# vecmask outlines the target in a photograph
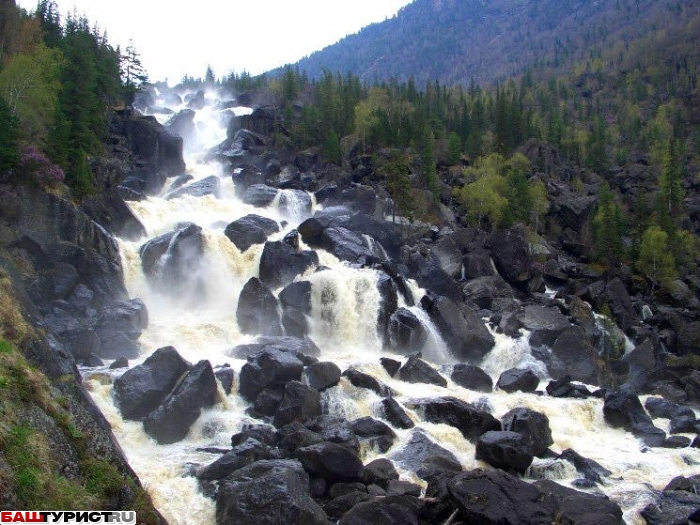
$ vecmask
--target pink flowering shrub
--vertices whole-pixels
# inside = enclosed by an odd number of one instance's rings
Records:
[[[41,152],[34,146],[28,146],[22,150],[17,167],[19,178],[29,182],[33,182],[43,185],[53,186],[61,182],[66,178],[63,169],[53,163]]]

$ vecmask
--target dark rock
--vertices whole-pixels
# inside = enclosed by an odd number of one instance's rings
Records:
[[[700,493],[700,475],[689,476],[691,477],[677,476],[671,480],[664,489],[664,491],[672,491],[681,490],[691,492],[696,494]]]
[[[493,467],[524,474],[532,462],[533,458],[533,452],[528,439],[525,435],[519,433],[507,431],[490,431],[481,435],[477,441],[476,450],[476,459],[485,461]]]
[[[389,397],[382,400],[381,404],[385,419],[396,428],[407,429],[413,428],[415,424],[406,413],[399,403],[393,398]]]
[[[122,357],[115,360],[110,364],[109,369],[111,370],[123,368],[128,368],[129,364],[128,360],[127,359]]]
[[[682,325],[678,331],[677,350],[680,355],[693,354],[700,355],[700,321],[696,321]]]
[[[509,283],[521,289],[527,287],[527,282],[539,274],[534,265],[530,248],[524,229],[516,227],[509,230],[501,230],[494,233],[489,237],[487,244],[496,267],[501,276]]]
[[[548,307],[537,305],[527,305],[523,311],[516,314],[515,317],[522,328],[531,332],[530,339],[531,346],[552,346],[557,338],[566,330],[570,328],[571,324],[565,316],[555,307]]]
[[[283,241],[285,243],[292,247],[295,250],[299,250],[300,246],[300,236],[298,230],[293,229],[284,236]]]
[[[477,278],[466,282],[462,287],[462,292],[466,303],[472,305],[478,309],[486,309],[488,310],[497,309],[501,304],[514,301],[513,292],[509,285],[499,276],[487,276]]]
[[[323,509],[330,519],[337,520],[343,517],[343,515],[359,504],[373,499],[375,499],[366,492],[353,492],[338,496],[323,505]]]
[[[313,388],[298,381],[290,381],[285,385],[283,399],[274,417],[274,423],[278,428],[294,421],[305,421],[321,414],[321,404],[319,392]]]
[[[388,480],[386,492],[388,496],[401,496],[405,495],[412,496],[417,498],[421,496],[422,490],[421,486],[411,482],[402,480]]]
[[[319,362],[309,366],[304,370],[303,379],[311,388],[321,391],[334,386],[340,381],[341,371],[337,365],[331,362]]]
[[[444,271],[437,256],[432,251],[428,252],[421,250],[412,252],[408,256],[407,265],[411,276],[415,278],[417,282],[421,287],[431,291],[435,294],[448,299],[457,303],[461,302],[462,297],[461,292],[454,279]]]
[[[317,361],[314,357],[320,355],[320,350],[312,340],[307,337],[279,336],[259,336],[254,344],[240,345],[231,350],[230,355],[238,359],[248,359],[261,351],[266,349],[277,350],[290,353],[294,355],[306,366],[310,365]]]
[[[278,439],[275,428],[271,426],[262,424],[245,424],[239,433],[232,435],[231,440],[231,446],[235,447],[250,438],[269,446],[276,446]]]
[[[503,431],[510,431],[522,434],[525,438],[535,456],[542,457],[547,453],[548,447],[554,443],[551,433],[548,416],[527,408],[515,408],[506,413],[501,419]]]
[[[546,386],[546,393],[552,397],[561,398],[567,398],[586,399],[592,395],[590,391],[583,385],[577,384],[572,384],[570,376],[565,376],[558,380],[553,380]]]
[[[393,278],[384,272],[380,272],[377,279],[377,289],[381,297],[377,322],[377,330],[379,335],[384,339],[384,343],[392,344],[391,319],[397,314],[398,302],[398,291],[397,286]]]
[[[666,399],[659,397],[650,397],[645,400],[644,406],[649,413],[654,418],[661,418],[672,419],[680,417],[694,417],[695,415],[694,411],[689,407],[683,406]]]
[[[432,473],[439,472],[460,472],[462,468],[455,455],[431,440],[422,430],[417,429],[412,431],[411,436],[401,448],[391,453],[388,457],[401,468],[416,473],[419,477],[424,478]]]
[[[174,347],[164,347],[157,350],[142,363],[127,371],[114,381],[114,395],[116,404],[124,418],[139,420],[145,417],[158,407],[175,386],[181,376],[189,370],[190,364],[181,357]]]
[[[348,494],[360,492],[363,493],[367,493],[367,487],[364,483],[360,482],[354,482],[352,483],[336,483],[329,489],[328,494],[330,498],[336,498]]]
[[[390,358],[383,357],[379,359],[382,366],[386,371],[390,377],[394,377],[399,370],[401,366],[400,362]]]
[[[483,277],[490,277],[494,275],[494,268],[489,254],[484,251],[476,251],[468,253],[464,256],[462,262],[463,262],[464,276],[467,281],[471,281]]]
[[[495,343],[493,336],[489,333],[484,323],[477,313],[467,308],[456,304],[446,297],[425,295],[421,300],[421,307],[427,311],[432,321],[438,329],[453,355],[462,360],[481,360],[492,348]]]
[[[278,207],[281,214],[297,222],[309,216],[312,208],[312,203],[311,198],[307,192],[293,189],[286,189],[281,192]]]
[[[467,440],[474,441],[486,431],[501,430],[501,423],[490,414],[473,405],[453,397],[445,397],[443,398],[433,398],[421,400],[410,403],[409,407],[416,409],[422,414],[424,419],[429,422],[447,424],[458,429]]]
[[[283,449],[292,452],[300,448],[306,447],[320,443],[324,441],[321,435],[309,429],[297,420],[279,429],[278,434],[282,437],[279,440],[279,446]]]
[[[542,499],[542,493],[536,487],[500,470],[492,470],[478,469],[456,475],[448,483],[449,493],[455,501],[465,523],[477,523],[485,525],[512,524],[549,524],[555,521],[554,507]]]
[[[294,452],[294,457],[300,461],[307,472],[314,476],[323,478],[330,483],[358,481],[363,467],[361,460],[353,449],[336,443],[325,442],[298,449]]]
[[[522,369],[514,368],[505,371],[502,373],[497,382],[496,387],[509,393],[520,391],[528,393],[536,390],[539,384],[539,379],[533,371],[529,369]]]
[[[275,348],[266,348],[250,358],[241,369],[239,381],[239,391],[242,396],[250,401],[254,400],[263,389],[270,386],[276,386],[281,387],[290,381],[300,381],[304,365],[295,354]]]
[[[374,391],[377,395],[382,396],[390,395],[391,392],[389,388],[375,378],[369,375],[354,369],[348,369],[342,372],[342,376],[347,378],[354,387],[368,389]]]
[[[562,332],[557,338],[552,347],[552,358],[548,368],[553,379],[561,379],[568,376],[573,380],[589,384],[598,384],[598,354],[583,330],[577,326],[571,326]]]
[[[451,380],[460,386],[472,390],[485,393],[492,392],[493,388],[493,382],[490,376],[480,368],[474,365],[460,364],[455,364],[451,376]]]
[[[360,474],[360,479],[365,485],[375,484],[385,489],[386,491],[389,480],[399,480],[399,475],[391,461],[385,458],[376,459],[364,466]]]
[[[534,485],[543,495],[543,500],[555,506],[557,519],[560,523],[610,525],[619,525],[622,521],[622,511],[617,503],[612,502],[605,496],[578,491],[561,485],[550,480],[535,481]]]
[[[411,311],[404,308],[399,308],[390,316],[388,332],[390,346],[394,351],[405,354],[420,352],[425,344],[428,336],[426,329],[415,315]]]
[[[245,251],[253,245],[265,243],[268,236],[279,231],[279,227],[276,221],[257,215],[249,214],[229,224],[226,228],[224,232],[226,236],[241,252]]]
[[[304,479],[295,469],[272,469],[267,473],[251,479],[243,478],[239,481],[226,482],[220,487],[216,501],[216,524],[221,525],[240,525],[245,524],[268,525],[276,525],[283,523],[313,525],[330,525],[329,521],[323,510],[310,498],[308,478]]]
[[[277,299],[260,279],[252,277],[244,286],[239,297],[238,306],[236,314],[239,327],[243,333],[251,334],[278,335],[282,333]]]
[[[584,475],[585,479],[597,483],[602,483],[602,478],[612,475],[612,472],[593,460],[582,456],[572,449],[566,449],[560,454],[559,458],[566,460],[573,464],[578,472]]]
[[[662,445],[666,437],[665,432],[660,429],[656,428],[642,406],[637,396],[626,392],[608,392],[605,397],[603,412],[605,420],[609,425],[615,428],[623,428],[641,438],[647,446],[653,447]]]
[[[331,415],[320,415],[305,424],[312,431],[320,435],[323,441],[331,442],[345,445],[355,450],[359,451],[359,442],[355,434],[353,427],[350,422],[345,419]]]
[[[246,189],[242,197],[242,201],[247,204],[257,207],[266,207],[270,205],[277,196],[278,190],[275,188],[261,184],[253,184]]]
[[[84,197],[81,206],[84,212],[108,231],[121,238],[134,241],[146,236],[146,230],[132,210],[125,202],[122,191],[122,185],[117,188],[112,188],[102,191],[96,195],[91,195]]]
[[[266,242],[260,260],[259,273],[261,281],[272,288],[276,288],[287,285],[310,268],[319,264],[319,260],[315,251],[297,251],[288,244],[281,241],[275,241],[273,242]]]
[[[414,356],[410,356],[406,363],[402,366],[398,373],[398,378],[409,383],[424,383],[433,384],[437,386],[446,387],[447,383],[446,379],[439,374],[434,368],[424,361],[419,358]]]
[[[687,416],[683,416],[677,417],[671,420],[670,425],[669,432],[670,434],[691,433],[695,433],[697,430],[699,422],[696,419],[694,415],[691,417]]]
[[[683,525],[692,523],[689,518],[693,515],[697,515],[697,512],[700,507],[700,495],[683,490],[673,490],[671,491],[663,491],[655,502],[647,506],[641,511],[641,515],[646,521],[647,525]]]
[[[280,386],[271,386],[263,389],[255,398],[252,409],[249,413],[252,417],[273,416],[278,410],[283,398],[283,392]]]
[[[203,197],[209,195],[216,197],[219,195],[220,191],[221,181],[218,176],[213,175],[179,188],[166,195],[165,199],[170,200],[184,196],[199,197]]]
[[[418,516],[421,506],[421,501],[410,496],[390,496],[375,500],[371,500],[357,504],[344,515],[339,521],[339,525],[363,525],[367,524],[378,525],[418,525]]]
[[[214,372],[216,378],[221,385],[226,395],[229,395],[231,392],[235,374],[233,369],[229,367],[223,367],[221,368],[217,368]]]
[[[217,398],[217,385],[213,370],[209,361],[203,360],[192,367],[185,377],[159,407],[148,415],[144,421],[144,430],[160,444],[168,444],[177,442],[185,437],[190,427],[198,418],[203,408],[213,405]]]
[[[307,315],[311,313],[311,283],[308,281],[297,281],[289,284],[280,292],[279,297],[280,303],[284,309],[293,309]]]
[[[684,436],[675,435],[667,437],[661,446],[663,448],[675,449],[680,448],[688,448],[691,444],[691,439]]]
[[[210,481],[222,479],[228,476],[234,472],[256,461],[263,459],[270,459],[270,454],[268,446],[253,438],[249,437],[237,444],[229,451],[211,463],[201,468],[197,473],[197,479],[204,481]]]
[[[380,452],[386,452],[393,444],[397,434],[387,425],[381,421],[372,418],[368,416],[352,421],[352,427],[355,434],[362,441],[366,440],[372,445],[377,447]]]
[[[115,302],[104,307],[100,312],[95,329],[95,333],[100,340],[99,350],[95,352],[100,357],[107,359],[113,359],[121,357],[134,358],[140,355],[140,346],[137,340],[148,325],[148,312],[144,303],[139,298],[126,301]]]
[[[372,243],[360,234],[354,232],[343,227],[331,227],[323,230],[320,241],[321,247],[334,255],[341,260],[353,263],[363,260],[375,258],[382,259],[382,252],[371,249]]]

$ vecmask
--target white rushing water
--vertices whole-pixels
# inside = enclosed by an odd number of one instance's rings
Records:
[[[610,428],[603,420],[601,400],[556,399],[532,394],[478,393],[448,382],[447,388],[424,384],[409,384],[390,377],[378,361],[384,353],[375,325],[381,299],[376,286],[378,274],[375,270],[352,268],[319,249],[320,264],[329,269],[314,273],[312,268],[302,278],[312,283],[310,336],[322,350],[322,359],[335,361],[342,369],[351,365],[376,377],[393,389],[399,402],[411,399],[452,395],[469,402],[487,403],[497,419],[513,408],[525,406],[548,415],[556,453],[570,447],[614,472],[600,489],[622,506],[628,524],[644,523],[638,512],[653,500],[652,490],[662,489],[677,474],[700,474],[700,449],[651,449],[641,454],[641,443],[630,433]],[[171,344],[191,363],[207,358],[213,366],[229,363],[237,372],[245,362],[229,357],[230,348],[255,339],[240,332],[235,316],[239,292],[250,277],[256,276],[263,245],[255,245],[242,253],[222,234],[227,224],[252,212],[287,224],[272,240],[280,239],[309,215],[294,192],[285,192],[285,206],[280,210],[281,195],[267,208],[252,208],[236,198],[230,176],[216,163],[204,164],[202,153],[226,137],[226,123],[212,104],[196,113],[198,151],[187,147],[188,172],[197,180],[212,175],[221,176],[221,195],[198,198],[186,196],[169,200],[157,196],[129,204],[146,228],[148,238],[169,231],[177,224],[188,220],[204,228],[205,254],[198,270],[204,282],[204,300],[194,307],[187,301],[177,301],[151,288],[142,272],[138,249],[147,239],[131,242],[119,241],[129,296],[142,298],[149,310],[150,324],[141,337],[142,356],[129,364],[136,365],[158,348]],[[200,493],[195,478],[186,475],[188,463],[209,463],[217,457],[195,450],[199,447],[229,447],[231,435],[251,420],[245,413],[248,404],[236,394],[236,384],[228,397],[220,391],[221,402],[204,412],[183,441],[168,446],[158,445],[144,431],[141,423],[123,420],[113,403],[111,381],[122,372],[102,369],[86,371],[85,379],[93,397],[111,425],[129,461],[162,513],[172,525],[214,525],[214,502]],[[495,381],[502,371],[516,366],[533,368],[542,380],[546,379],[546,367],[531,355],[526,333],[519,340],[495,333],[496,345],[481,365]],[[339,385],[322,393],[323,402],[333,413],[351,419],[364,416],[382,417],[378,407],[381,398],[369,390],[355,388],[343,377]],[[475,447],[451,426],[421,422],[417,414],[408,409],[409,416],[438,443],[455,454],[466,469],[484,465],[474,459]],[[429,336],[422,355],[448,375],[453,360],[442,338],[423,310],[416,306],[409,308],[426,327]],[[536,459],[531,471],[566,484],[580,476],[568,462]],[[397,430],[396,450],[410,431]],[[363,450],[365,462],[379,456],[375,450]],[[409,283],[419,300],[422,292],[414,283]],[[235,108],[237,115],[249,112],[247,108]]]

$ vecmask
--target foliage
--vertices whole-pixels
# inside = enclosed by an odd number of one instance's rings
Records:
[[[133,41],[130,41],[124,53],[119,53],[119,59],[120,71],[123,84],[123,92],[124,102],[126,106],[132,106],[135,96],[139,91],[143,83],[147,82],[148,76],[142,64],[139,53],[134,46]],[[207,79],[209,79],[209,73],[211,73],[211,83],[214,83],[213,72],[209,66],[207,69]]]
[[[601,188],[599,195],[597,211],[593,221],[595,241],[595,254],[601,262],[605,263],[609,269],[615,268],[620,261],[623,255],[623,249],[622,238],[624,225],[623,224],[620,207],[614,200],[614,195],[608,184],[604,183]]]
[[[17,163],[19,156],[18,148],[19,130],[19,119],[13,115],[5,100],[0,95],[0,174],[13,168]]]
[[[668,242],[668,234],[657,226],[651,226],[643,233],[637,264],[638,269],[651,280],[653,286],[675,279],[677,276],[674,257],[669,251]]]
[[[22,181],[27,181],[44,186],[54,186],[65,179],[65,174],[63,170],[52,162],[34,146],[27,146],[21,153],[17,167],[15,176],[15,180]]]

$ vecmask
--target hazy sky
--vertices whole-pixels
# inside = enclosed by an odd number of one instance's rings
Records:
[[[257,74],[287,63],[292,63],[313,52],[331,44],[373,22],[380,22],[393,15],[412,0],[196,0],[188,3],[169,0],[56,0],[62,14],[75,10],[106,31],[111,44],[125,47],[132,38],[152,81],[168,79],[172,83],[179,81],[185,73],[202,78],[209,63],[218,77],[233,71]],[[36,8],[37,0],[17,0],[17,4],[29,10]]]

